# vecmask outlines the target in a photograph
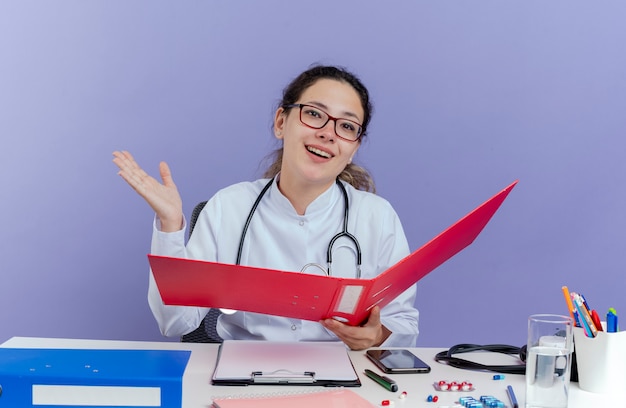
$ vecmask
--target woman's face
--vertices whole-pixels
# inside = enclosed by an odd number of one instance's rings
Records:
[[[300,120],[300,108],[295,107],[286,111],[281,108],[277,110],[274,123],[274,130],[277,138],[283,140],[283,155],[281,171],[281,180],[285,177],[292,181],[310,184],[329,186],[351,161],[359,146],[361,141],[351,142],[338,137],[335,131],[335,121],[331,119],[325,126],[319,129],[314,129],[303,124]],[[361,124],[364,117],[364,113],[359,96],[355,90],[349,84],[331,79],[320,79],[307,89],[296,103],[309,105],[319,108],[331,116],[342,119],[348,119]]]

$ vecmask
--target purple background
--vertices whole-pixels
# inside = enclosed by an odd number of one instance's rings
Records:
[[[118,177],[110,155],[114,149],[129,149],[149,173],[156,175],[159,160],[170,163],[188,215],[195,204],[228,184],[259,177],[264,156],[277,145],[269,129],[275,105],[285,84],[313,62],[343,65],[358,73],[371,90],[376,108],[368,137],[356,159],[373,172],[380,194],[393,204],[402,219],[412,250],[517,178],[519,184],[475,243],[419,283],[417,305],[421,312],[419,346],[447,346],[463,342],[524,344],[527,315],[539,312],[566,313],[561,285],[583,293],[602,314],[611,306],[626,314],[625,282],[626,134],[626,2],[620,1],[351,1],[159,1],[5,0],[0,2],[0,136],[2,140],[0,258],[0,342],[14,336],[31,336],[141,340],[162,340],[147,304],[147,260],[153,215],[147,205]]]

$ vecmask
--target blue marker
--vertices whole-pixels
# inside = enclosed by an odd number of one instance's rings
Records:
[[[507,393],[511,402],[511,404],[512,408],[519,408],[519,405],[515,394],[513,389],[511,385],[508,385],[507,388]]]
[[[607,324],[607,332],[610,333],[614,333],[618,331],[618,317],[616,313],[615,314],[615,309],[611,308],[607,314],[606,320]]]

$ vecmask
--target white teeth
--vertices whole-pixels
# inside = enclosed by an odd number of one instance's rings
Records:
[[[331,156],[330,154],[321,150],[312,147],[308,147],[307,145],[307,150],[315,154],[326,158],[330,158]]]

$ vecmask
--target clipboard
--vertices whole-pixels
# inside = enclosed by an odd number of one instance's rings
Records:
[[[193,306],[239,310],[314,321],[332,318],[351,325],[359,325],[367,319],[371,308],[377,305],[382,308],[415,283],[473,242],[489,221],[516,184],[515,181],[466,215],[427,243],[373,279],[343,278],[220,263],[160,256],[148,254],[149,262],[163,302],[167,305]]]
[[[283,342],[239,340],[225,340],[220,347],[215,369],[212,379],[212,385],[305,385],[359,387],[361,383],[349,357],[347,347],[341,342]]]

